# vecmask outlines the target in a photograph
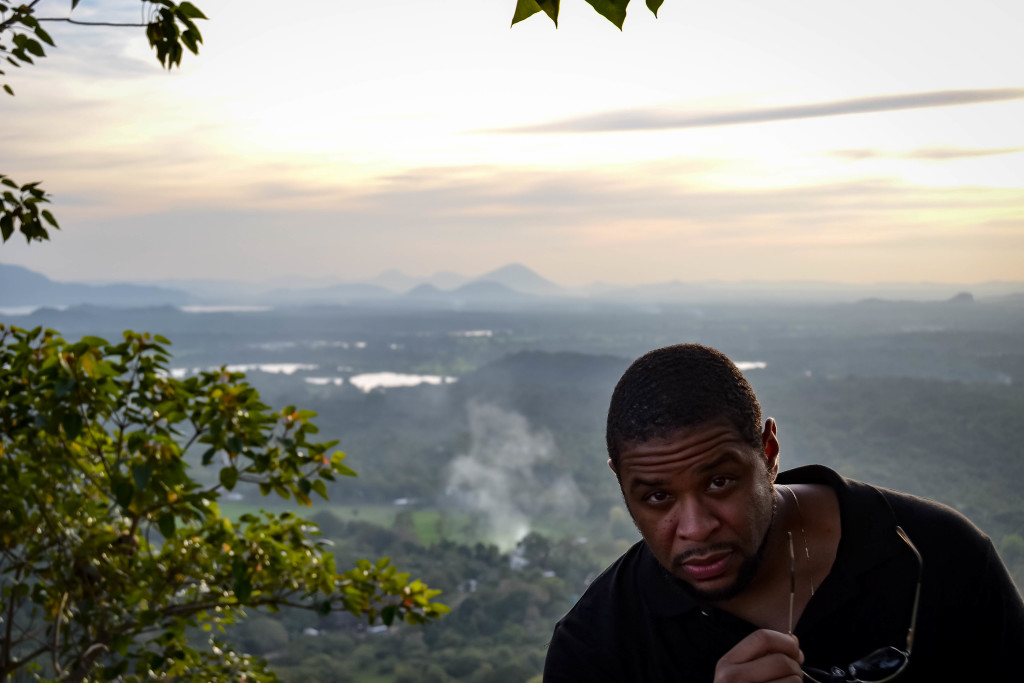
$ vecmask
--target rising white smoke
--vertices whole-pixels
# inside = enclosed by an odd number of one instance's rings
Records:
[[[564,475],[552,480],[538,475],[534,466],[558,457],[553,437],[545,430],[532,431],[525,417],[490,404],[473,403],[467,406],[471,439],[469,452],[455,458],[451,463],[446,494],[456,498],[463,505],[485,515],[491,540],[503,549],[510,549],[529,532],[531,518],[542,515],[568,516],[581,514],[588,505],[572,480]]]

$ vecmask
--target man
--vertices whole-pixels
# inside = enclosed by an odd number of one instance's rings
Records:
[[[771,681],[1024,681],[1024,603],[988,538],[958,512],[931,501],[846,479],[822,466],[808,466],[779,474],[779,442],[774,419],[762,420],[758,400],[740,371],[720,352],[698,345],[679,345],[653,351],[634,362],[613,391],[606,428],[610,461],[629,511],[643,538],[593,582],[574,608],[556,626],[545,665],[544,682],[640,683],[705,681],[755,683]]]

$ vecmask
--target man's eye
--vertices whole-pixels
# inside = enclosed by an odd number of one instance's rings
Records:
[[[663,503],[669,499],[669,495],[663,491],[655,491],[646,495],[644,499],[646,503],[654,504],[658,504]]]
[[[732,484],[735,480],[733,477],[725,476],[715,476],[709,482],[708,489],[713,491],[725,489]]]

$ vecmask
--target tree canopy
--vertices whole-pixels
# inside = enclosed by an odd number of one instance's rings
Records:
[[[161,65],[168,69],[180,65],[185,49],[196,55],[203,38],[195,21],[207,18],[202,11],[190,2],[175,3],[170,0],[141,0],[149,9],[147,22],[119,23],[80,21],[69,16],[41,17],[35,13],[40,0],[16,5],[0,0],[0,66],[20,68],[46,56],[44,45],[56,47],[54,40],[42,26],[43,22],[60,22],[88,26],[128,26],[145,27],[147,38]],[[19,183],[0,173],[0,238],[4,243],[16,232],[20,232],[28,242],[48,240],[48,227],[59,229],[58,223],[51,212],[40,206],[49,202],[49,195],[39,187],[40,182]],[[8,83],[2,83],[3,90],[11,96],[15,92]],[[70,10],[74,10],[81,0],[71,0]],[[0,68],[0,80],[7,74]]]
[[[71,344],[49,330],[0,327],[0,506],[6,512],[0,520],[0,679],[28,671],[51,680],[174,678],[178,680],[276,680],[260,659],[236,652],[212,637],[208,647],[194,647],[194,630],[212,631],[241,618],[247,609],[304,608],[322,614],[341,609],[372,621],[422,623],[448,611],[432,600],[438,592],[396,570],[386,558],[341,572],[316,526],[291,512],[244,514],[235,524],[219,512],[218,499],[242,486],[310,506],[313,494],[327,498],[326,482],[354,474],[333,442],[314,442],[313,413],[289,407],[272,412],[239,372],[211,371],[181,381],[168,375],[166,338],[128,332],[117,345],[92,336]],[[204,484],[196,467],[217,468]]]

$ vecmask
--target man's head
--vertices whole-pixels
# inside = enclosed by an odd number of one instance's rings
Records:
[[[666,436],[681,429],[724,419],[735,428],[737,433],[755,447],[760,448],[762,431],[760,406],[751,387],[737,367],[722,352],[697,344],[680,344],[651,351],[635,361],[620,379],[613,393],[608,413],[606,435],[608,452],[614,469],[622,446],[633,443],[641,443]]]
[[[609,411],[607,437],[611,466],[619,480],[626,505],[652,554],[680,585],[699,600],[715,602],[728,600],[743,591],[756,577],[774,516],[775,502],[773,483],[777,470],[779,448],[774,420],[768,419],[761,429],[760,407],[750,387],[737,368],[722,353],[697,345],[679,345],[654,351],[637,360],[626,372],[614,391]]]

